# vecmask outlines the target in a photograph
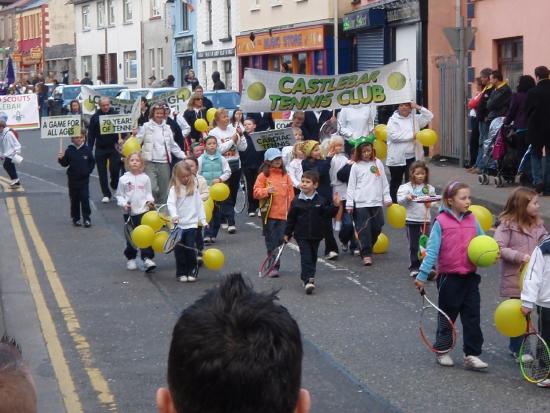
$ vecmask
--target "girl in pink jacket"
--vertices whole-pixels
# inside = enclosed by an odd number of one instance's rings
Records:
[[[504,210],[500,216],[500,223],[497,228],[494,237],[499,245],[501,254],[501,269],[500,296],[508,298],[519,298],[521,294],[520,283],[520,275],[523,265],[527,264],[534,249],[543,240],[547,233],[539,214],[539,205],[537,193],[531,189],[523,187],[519,187],[510,194]],[[510,338],[509,348],[511,356],[517,359],[523,336]]]

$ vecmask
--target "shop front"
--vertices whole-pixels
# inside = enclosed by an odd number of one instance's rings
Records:
[[[244,76],[244,68],[254,68],[273,71],[281,71],[285,63],[291,72],[297,74],[306,74],[325,75],[334,73],[334,48],[332,27],[325,25],[317,25],[283,30],[272,30],[267,32],[253,33],[237,36],[236,41],[236,51],[238,59],[240,79]],[[349,72],[349,40],[343,39],[339,44],[340,66],[340,73]]]
[[[193,37],[191,34],[190,36],[186,36],[175,38],[175,57],[177,61],[177,76],[179,83],[177,84],[184,84],[184,80],[189,70],[195,68],[194,61],[194,56]]]
[[[28,49],[24,48],[15,51],[12,55],[12,57],[17,66],[17,73],[19,80],[26,78],[28,78],[32,75],[42,71],[44,67],[43,62],[43,52],[41,46],[34,46]]]

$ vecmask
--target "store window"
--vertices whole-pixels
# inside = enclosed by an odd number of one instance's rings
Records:
[[[231,60],[226,60],[228,61],[223,61],[224,73],[224,82],[228,90],[232,89],[232,64]]]
[[[156,74],[155,55],[155,50],[156,49],[153,48],[149,49],[149,53],[150,71],[150,75],[148,76],[155,76],[156,78]]]
[[[82,56],[81,59],[81,72],[82,78],[86,72],[87,73],[88,73],[90,78],[93,79],[92,74],[92,56]]]
[[[164,57],[163,48],[158,48],[158,65],[159,77],[160,79],[164,79]]]
[[[307,72],[307,53],[303,52],[305,53],[298,53],[298,73],[301,74],[306,74]]]
[[[124,52],[124,77],[125,81],[133,81],[137,80],[137,59],[135,51]]]
[[[520,77],[523,73],[523,37],[517,37],[515,38],[503,39],[497,41],[498,55],[498,68],[502,73],[504,78],[508,83],[510,87],[514,90],[518,83]]]

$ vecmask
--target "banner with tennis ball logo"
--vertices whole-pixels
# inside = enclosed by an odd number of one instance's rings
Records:
[[[383,105],[397,104],[411,101],[415,91],[409,77],[408,61],[404,59],[387,65],[365,71],[336,75],[305,75],[284,73],[254,69],[246,69],[243,81],[243,90],[240,107],[244,112],[304,111],[313,110],[336,109],[361,106],[366,104]]]
[[[42,117],[40,122],[41,130],[41,139],[60,138],[69,138],[81,135],[81,115],[68,115],[66,116],[62,116]]]

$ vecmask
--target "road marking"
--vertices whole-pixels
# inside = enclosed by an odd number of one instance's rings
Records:
[[[20,254],[23,272],[27,279],[35,304],[38,317],[41,325],[42,331],[59,387],[61,393],[63,398],[66,411],[70,413],[83,412],[82,406],[63,351],[52,316],[47,305],[42,291],[28,246],[24,236],[20,221],[17,215],[14,198],[7,198],[6,202],[13,231]]]
[[[89,344],[86,339],[80,332],[80,324],[59,277],[53,261],[36,225],[28,204],[26,197],[18,198],[19,205],[29,232],[32,239],[38,255],[44,266],[45,272],[55,297],[57,304],[63,315],[68,330],[74,342],[76,348],[84,364],[84,367],[88,375],[92,386],[96,392],[100,403],[109,409],[109,411],[116,412],[116,402],[107,382],[98,368],[93,367],[93,358]]]

